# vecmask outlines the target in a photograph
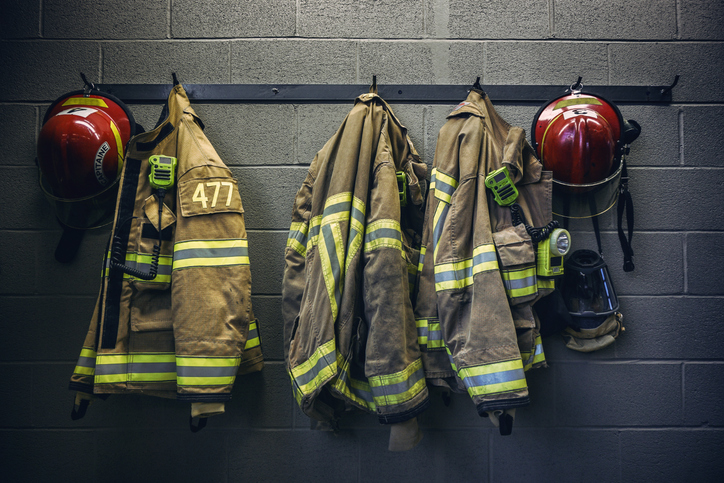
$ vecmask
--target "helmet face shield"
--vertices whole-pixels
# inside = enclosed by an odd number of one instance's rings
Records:
[[[590,328],[597,326],[609,316],[618,310],[619,304],[606,264],[596,252],[589,250],[578,250],[572,254],[565,263],[564,280],[562,293],[566,306],[574,321],[582,328]]]
[[[567,183],[553,179],[553,191],[552,210],[555,215],[567,218],[588,218],[600,215],[612,208],[617,202],[619,194],[619,184],[622,173],[623,164],[621,162],[615,172],[607,178],[598,182],[587,184],[577,184]]]
[[[70,199],[58,197],[52,194],[47,182],[41,171],[39,181],[40,187],[60,222],[67,227],[78,229],[89,229],[101,227],[112,222],[120,178],[117,178],[101,192],[88,197]]]

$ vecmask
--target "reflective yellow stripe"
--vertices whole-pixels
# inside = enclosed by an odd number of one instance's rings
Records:
[[[377,376],[373,376],[368,378],[372,392],[374,401],[377,406],[394,405],[403,403],[412,399],[418,395],[426,386],[424,373],[421,359],[418,359],[401,371],[393,374]]]
[[[354,402],[370,411],[374,411],[376,409],[371,390],[370,385],[366,382],[355,379],[350,376],[349,369],[349,362],[344,359],[341,354],[337,350],[336,354],[337,358],[337,364],[339,369],[338,376],[334,380],[332,387]]]
[[[310,358],[301,364],[291,369],[291,371],[294,383],[299,389],[304,396],[310,394],[327,382],[337,373],[337,364],[335,352],[335,340],[332,339],[321,346],[312,354]]]
[[[450,205],[443,203],[438,203],[433,218],[433,231],[432,235],[433,251],[433,263],[437,262],[437,257],[440,239]]]
[[[248,243],[246,239],[231,239],[229,240],[194,240],[178,242],[174,245],[173,270],[195,267],[203,267],[224,266],[245,265],[249,265],[248,248]]]
[[[96,360],[96,369],[94,381],[97,384],[124,383],[133,382],[170,382],[176,380],[176,366],[174,353],[132,353],[128,354],[98,354]]]
[[[99,107],[108,108],[108,106],[102,98],[82,97],[72,97],[63,102],[62,106],[77,105],[90,105]]]
[[[508,392],[521,390],[526,388],[527,384],[525,379],[522,360],[514,360],[491,364],[464,368],[458,370],[458,374],[463,381],[468,391],[471,396],[477,396]]]
[[[335,277],[335,270],[332,265],[335,263],[337,267],[336,275],[339,277],[341,268],[336,257],[338,252],[336,245],[337,240],[336,233],[330,228],[327,236],[319,236],[319,247],[320,263],[329,301],[333,319],[336,319],[338,311],[338,299],[337,294],[339,288],[337,284],[338,278]],[[342,297],[339,297],[340,302]]]
[[[237,366],[239,362],[239,358],[226,358],[216,357],[212,358],[200,357],[180,357],[176,357],[176,366],[199,367],[226,367]]]
[[[391,219],[382,219],[371,223],[366,227],[364,252],[367,253],[378,248],[385,247],[395,248],[402,252],[402,236],[399,222]]]
[[[89,376],[93,376],[95,374],[96,356],[97,354],[95,350],[91,348],[84,347],[82,349],[76,365],[74,369],[74,374]]]
[[[542,343],[542,339],[540,335],[538,335],[535,340],[535,346],[533,351],[529,352],[521,353],[521,356],[524,363],[524,370],[527,371],[535,365],[545,362],[545,356]]]
[[[536,275],[536,266],[515,270],[501,270],[501,274],[505,285],[506,292],[510,298],[534,295],[537,293]]]
[[[121,136],[117,126],[116,126],[115,122],[111,121],[110,124],[111,129],[114,135],[115,140],[117,148],[118,157],[117,168],[117,175],[121,173],[122,166],[123,162],[123,151],[124,147],[122,143]]]
[[[451,198],[458,185],[458,181],[450,176],[437,170],[437,168],[433,168],[431,175],[431,189],[434,189],[434,194],[437,199],[447,204],[451,204]]]
[[[425,255],[426,253],[426,246],[422,246],[420,249],[419,261],[418,266],[418,273],[420,273],[423,271]]]
[[[487,244],[476,247],[473,251],[473,258],[447,263],[436,265],[434,269],[436,285],[435,285],[436,291],[455,289],[462,289],[472,285],[474,275],[482,272],[498,270],[498,263],[495,248],[493,244]]]
[[[259,333],[257,320],[252,320],[254,321],[250,321],[249,327],[249,331],[247,339],[244,350],[248,350],[261,344],[261,339]]]
[[[233,384],[240,359],[239,357],[197,357],[178,356],[176,359],[177,385],[181,386],[223,386]]]
[[[418,344],[422,347],[427,346],[428,351],[429,350],[445,348],[443,340],[440,323],[438,319],[417,319],[416,322],[418,338]]]
[[[290,228],[286,246],[293,249],[302,256],[305,256],[306,252],[306,245],[309,226],[307,223],[299,222],[292,222]]]

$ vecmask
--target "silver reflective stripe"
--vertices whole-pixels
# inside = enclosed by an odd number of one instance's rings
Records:
[[[209,366],[178,366],[177,373],[179,377],[227,377],[234,376],[237,370],[237,366],[223,366],[219,367]]]

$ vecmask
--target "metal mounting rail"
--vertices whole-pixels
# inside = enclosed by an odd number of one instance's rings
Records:
[[[214,103],[343,103],[350,102],[358,96],[369,91],[369,85],[331,84],[182,84],[191,101]],[[390,103],[458,103],[467,96],[470,85],[381,85],[377,86],[379,95]],[[565,94],[569,87],[549,85],[484,85],[484,89],[492,102],[500,104],[540,104]],[[584,86],[584,93],[594,93],[612,102],[624,104],[659,104],[672,102],[671,91],[676,82],[670,86]],[[173,85],[169,84],[98,84],[96,88],[111,94],[128,103],[152,103],[165,102]]]

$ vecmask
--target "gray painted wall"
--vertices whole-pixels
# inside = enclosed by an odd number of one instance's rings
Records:
[[[411,481],[719,481],[724,468],[724,357],[719,351],[724,323],[724,153],[724,4],[719,0],[267,0],[263,1],[119,0],[3,0],[0,20],[0,270],[0,472],[4,481],[69,481],[77,478],[111,481]],[[60,230],[36,183],[35,140],[48,102],[79,87],[81,70],[98,83],[169,83],[172,70],[186,83],[368,83],[374,73],[382,84],[470,84],[480,74],[483,84],[568,84],[580,74],[587,84],[659,85],[671,83],[675,74],[682,75],[669,106],[622,106],[623,116],[639,121],[644,130],[628,158],[636,210],[636,272],[623,273],[613,217],[603,217],[604,243],[628,329],[612,347],[589,355],[567,350],[558,335],[544,340],[550,368],[529,373],[532,405],[519,411],[512,437],[501,437],[487,420],[479,418],[467,395],[456,395],[448,408],[434,391],[432,407],[420,417],[425,437],[416,449],[403,454],[386,451],[388,431],[371,416],[348,417],[338,434],[310,430],[309,420],[296,408],[282,360],[280,297],[284,248],[293,197],[316,150],[333,134],[352,104],[194,105],[207,126],[207,135],[237,177],[247,212],[255,310],[261,322],[266,365],[264,372],[239,379],[226,413],[196,435],[187,430],[188,405],[139,396],[115,397],[92,406],[84,420],[71,422],[72,395],[66,387],[85,334],[99,284],[98,272],[108,229],[88,233],[76,262],[62,266],[52,258]],[[436,135],[452,105],[395,105],[395,110],[428,163],[432,162]],[[509,122],[528,128],[538,106],[498,106]],[[136,117],[146,128],[155,124],[160,106],[131,105]],[[589,224],[576,225],[574,249],[596,244]]]

